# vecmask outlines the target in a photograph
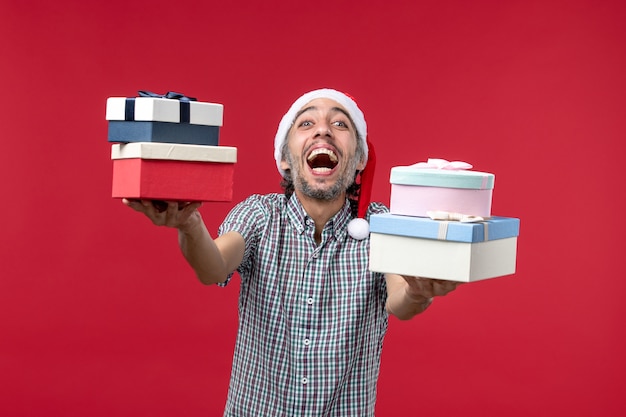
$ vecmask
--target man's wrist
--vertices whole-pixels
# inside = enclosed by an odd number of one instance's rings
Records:
[[[184,234],[191,236],[199,229],[197,228],[202,228],[203,221],[200,214],[197,210],[189,216],[184,223],[177,226],[178,230]]]

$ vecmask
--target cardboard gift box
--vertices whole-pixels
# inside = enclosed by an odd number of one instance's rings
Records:
[[[516,218],[494,217],[486,221],[475,223],[467,223],[432,220],[428,218],[388,214],[374,214],[370,218],[370,270],[378,272],[389,273],[463,282],[470,282],[513,274],[516,266],[517,240],[519,233],[520,220]]]
[[[154,142],[188,144],[215,146],[219,145],[219,137],[220,127],[216,126],[198,125],[193,124],[161,122],[157,121],[108,121],[108,141],[115,143]]]
[[[490,173],[470,171],[471,165],[460,161],[450,162],[440,159],[429,159],[427,163],[420,163],[410,166],[398,166],[391,169],[390,181],[391,185],[390,206],[390,212],[394,214],[427,217],[427,211],[442,211],[484,217],[491,217],[492,194],[494,186],[495,176]]]
[[[165,201],[232,201],[233,179],[237,153],[237,149],[233,147],[156,143],[129,143],[112,145],[111,157],[113,161],[112,197],[117,198],[164,200]]]
[[[194,100],[190,101],[185,97],[181,95],[178,99],[174,99],[158,97],[137,97],[133,98],[121,97],[108,97],[106,107],[106,120],[113,121],[148,121],[178,123],[187,123],[196,125],[223,126],[223,104],[200,102]]]

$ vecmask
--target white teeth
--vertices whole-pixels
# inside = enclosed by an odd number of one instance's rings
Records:
[[[325,148],[320,148],[313,150],[307,159],[310,161],[316,157],[317,155],[324,154],[328,155],[331,161],[333,162],[337,162],[338,160],[337,156],[336,155],[332,150]]]

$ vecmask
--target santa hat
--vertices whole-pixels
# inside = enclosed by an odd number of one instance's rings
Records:
[[[277,167],[282,176],[286,175],[280,165],[283,158],[282,151],[289,130],[295,121],[296,115],[305,105],[313,100],[321,98],[330,99],[338,103],[347,111],[355,126],[358,138],[362,142],[364,153],[365,168],[360,175],[360,187],[358,203],[358,218],[353,219],[348,226],[349,235],[358,240],[365,239],[369,234],[369,226],[365,218],[370,201],[375,163],[375,158],[371,144],[367,139],[367,125],[363,114],[352,97],[333,89],[320,89],[306,93],[296,100],[280,121],[275,138],[275,149],[274,154]]]

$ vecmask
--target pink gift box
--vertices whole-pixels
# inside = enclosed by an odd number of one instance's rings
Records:
[[[391,214],[428,217],[428,211],[442,211],[467,215],[486,217],[491,217],[492,194],[495,176],[489,173],[470,171],[471,165],[459,162],[450,163],[444,160],[429,160],[429,163],[421,163],[409,166],[392,167],[390,180],[391,184],[390,209]]]

